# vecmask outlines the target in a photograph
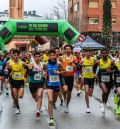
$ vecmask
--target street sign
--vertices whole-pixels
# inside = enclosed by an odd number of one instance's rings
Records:
[[[86,36],[82,34],[81,34],[78,39],[79,39],[80,42],[84,42],[86,40]]]

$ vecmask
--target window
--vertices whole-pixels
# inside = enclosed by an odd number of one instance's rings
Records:
[[[80,11],[79,10],[79,2],[77,2],[74,6],[73,8],[74,12]]]
[[[98,24],[99,20],[99,18],[89,18],[89,24]]]
[[[73,13],[73,7],[70,7],[70,13]]]
[[[116,1],[111,1],[112,7],[112,8],[116,8]]]
[[[98,8],[98,1],[89,1],[89,8]]]
[[[112,17],[112,24],[115,24],[116,22],[116,17]]]

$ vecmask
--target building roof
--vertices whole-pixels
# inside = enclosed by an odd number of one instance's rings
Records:
[[[89,36],[87,35],[85,40],[86,41],[82,42],[79,41],[74,44],[74,47],[80,47],[84,49],[85,48],[97,49],[101,49],[106,48],[106,47],[100,44],[94,40]]]
[[[24,17],[38,17],[39,18],[43,16],[41,16],[36,14],[36,11],[24,11]],[[0,14],[3,15],[8,16],[9,15],[9,11],[7,10],[3,10],[5,11],[0,11]]]
[[[9,13],[4,12],[0,12],[0,14],[6,14],[4,15],[9,14]]]
[[[35,17],[42,17],[42,16],[34,14],[24,14],[24,17],[28,16]]]

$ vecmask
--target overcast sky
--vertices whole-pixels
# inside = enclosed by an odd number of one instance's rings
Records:
[[[36,10],[38,13],[39,14],[43,16],[44,14],[49,13],[51,8],[54,8],[52,7],[56,6],[57,2],[57,0],[24,0],[25,2],[25,10]],[[0,11],[7,10],[9,7],[9,0],[0,0]]]

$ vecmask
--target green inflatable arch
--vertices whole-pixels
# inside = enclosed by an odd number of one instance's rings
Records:
[[[60,36],[60,38],[63,38],[68,44],[72,44],[73,43],[78,39],[79,35],[80,35],[78,31],[73,28],[67,21],[61,20],[40,20],[36,21],[26,20],[15,20],[11,19],[3,25],[0,29],[0,41],[1,49],[3,52],[5,44],[7,44],[14,36],[15,35],[26,35],[43,36]]]

